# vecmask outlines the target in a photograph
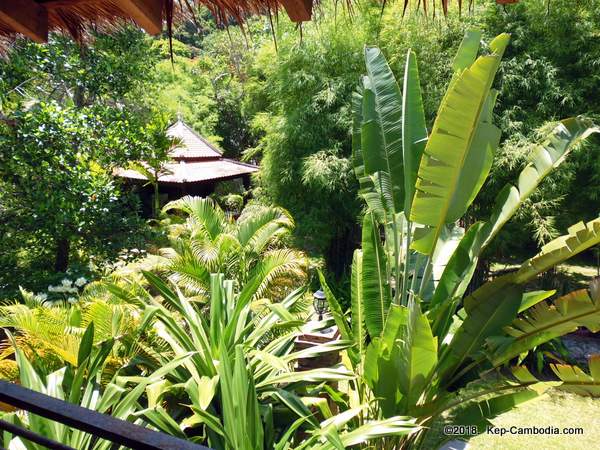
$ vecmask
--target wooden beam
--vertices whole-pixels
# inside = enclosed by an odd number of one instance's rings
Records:
[[[281,0],[281,4],[282,3],[290,19],[294,22],[310,21],[312,12],[313,0]]]
[[[6,1],[2,0],[0,3],[0,20],[14,31],[24,35],[38,43],[47,42],[48,38],[48,17],[47,10],[42,6],[32,0],[14,0]]]
[[[118,3],[120,9],[130,17],[141,27],[148,33],[152,35],[156,35],[162,33],[162,24],[164,1],[162,0],[123,0]]]

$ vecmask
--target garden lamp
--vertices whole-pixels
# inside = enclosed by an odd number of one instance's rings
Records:
[[[325,293],[320,289],[313,293],[313,306],[315,311],[318,315],[319,321],[323,320],[323,315],[327,310],[327,305]]]

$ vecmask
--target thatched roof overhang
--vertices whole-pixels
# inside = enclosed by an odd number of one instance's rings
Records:
[[[124,21],[132,21],[150,34],[159,34],[163,29],[164,24],[170,25],[175,18],[193,14],[193,4],[200,4],[207,7],[219,23],[226,24],[232,19],[241,24],[247,16],[253,14],[273,14],[283,7],[291,19],[296,22],[307,21],[311,19],[313,0],[0,0],[0,37],[11,38],[19,33],[37,42],[47,42],[49,31],[60,31],[68,33],[76,39],[80,39],[89,27],[100,28],[113,27]]]

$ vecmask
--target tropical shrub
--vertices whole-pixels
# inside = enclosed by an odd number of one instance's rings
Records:
[[[239,288],[248,284],[257,285],[256,296],[259,297],[269,291],[283,299],[286,291],[302,285],[307,276],[307,259],[302,252],[286,247],[286,238],[294,227],[294,222],[288,212],[281,208],[254,204],[247,205],[236,220],[210,198],[187,196],[166,204],[162,211],[186,215],[184,220],[178,220],[180,216],[170,216],[173,223],[169,225],[170,247],[159,250],[161,257],[150,256],[148,260],[154,271],[167,274],[172,282],[192,295],[203,296],[208,291],[211,273],[223,273],[226,278],[235,280]]]
[[[68,364],[73,367],[78,368],[78,356],[86,330],[92,325],[95,329],[92,344],[97,347],[111,341],[111,351],[105,356],[107,372],[102,375],[109,380],[116,371],[138,359],[149,359],[148,353],[152,354],[152,340],[145,333],[141,325],[141,317],[135,305],[113,299],[109,303],[103,298],[84,296],[76,303],[44,300],[41,296],[22,291],[22,302],[8,303],[0,306],[0,328],[12,330],[13,336],[12,342],[7,341],[0,344],[2,359],[12,356],[18,347],[40,374],[45,375]]]
[[[454,73],[441,103],[431,131],[427,131],[415,53],[408,51],[402,91],[379,48],[365,47],[366,75],[353,99],[354,121],[353,142],[354,166],[367,209],[363,219],[362,248],[355,251],[352,269],[351,323],[321,277],[332,311],[344,339],[356,342],[348,351],[349,366],[358,374],[350,384],[348,398],[338,398],[345,408],[352,408],[354,402],[373,404],[371,408],[356,415],[357,422],[403,415],[415,417],[422,429],[408,436],[381,442],[381,449],[393,446],[421,446],[428,427],[445,412],[460,406],[453,423],[478,425],[481,430],[489,418],[521,402],[536,396],[547,387],[515,366],[513,380],[478,381],[482,373],[496,369],[553,338],[584,326],[594,331],[600,329],[600,297],[596,289],[575,291],[549,303],[553,291],[529,292],[526,284],[548,269],[600,242],[600,218],[571,226],[568,234],[552,241],[513,272],[487,282],[470,294],[466,293],[480,254],[551,170],[561,164],[575,143],[600,130],[584,118],[563,119],[534,150],[516,185],[507,184],[495,200],[489,220],[473,223],[466,231],[457,225],[487,179],[500,138],[500,130],[493,123],[493,109],[498,93],[491,87],[510,36],[502,34],[489,43],[489,53],[477,57],[481,34],[470,30],[465,36],[453,62]],[[455,394],[470,381],[487,385],[466,399]],[[559,376],[567,386],[575,377]]]
[[[173,360],[182,360],[182,364],[160,380],[146,385],[148,407],[137,412],[158,429],[180,437],[207,444],[216,449],[285,449],[297,444],[302,448],[330,448],[330,434],[347,446],[384,436],[410,433],[419,428],[414,422],[403,417],[393,417],[341,430],[352,416],[345,412],[335,416],[322,395],[324,383],[350,381],[355,375],[341,365],[295,372],[297,360],[347,348],[349,342],[341,340],[320,344],[300,351],[294,347],[294,342],[300,335],[323,328],[323,322],[305,321],[306,312],[305,289],[297,289],[280,302],[272,302],[265,298],[254,301],[257,285],[250,283],[237,290],[233,280],[225,280],[222,274],[211,274],[209,291],[210,299],[208,308],[187,297],[150,272],[144,272],[151,289],[141,291],[116,288],[112,292],[121,299],[143,305],[143,327],[153,329],[164,345],[153,365],[147,362],[146,369],[151,373]],[[296,434],[300,428],[304,429],[305,438]],[[356,411],[369,407],[364,403]],[[133,381],[143,378],[129,377]]]
[[[25,387],[68,402],[103,413],[108,413],[117,418],[125,420],[132,420],[140,425],[144,424],[143,419],[134,415],[141,409],[140,400],[148,385],[157,382],[165,374],[175,369],[184,359],[180,358],[173,360],[143,380],[136,380],[136,386],[132,388],[127,387],[130,379],[116,375],[112,376],[108,384],[101,382],[114,341],[110,339],[97,346],[93,345],[94,339],[94,326],[92,322],[85,331],[80,343],[75,366],[69,364],[48,374],[40,373],[36,370],[22,350],[13,341],[19,372],[20,384]],[[97,439],[92,435],[28,412],[12,412],[1,416],[4,420],[70,447],[80,449],[87,448],[97,450],[114,448],[112,443],[101,439]],[[2,433],[2,446],[6,448],[39,448],[8,433]]]
[[[252,302],[257,285],[247,284],[237,293],[232,280],[224,280],[223,274],[210,276],[210,302],[206,319],[204,311],[180,293],[171,289],[156,276],[146,273],[151,285],[161,296],[161,303],[149,295],[141,300],[145,302],[144,321],[151,321],[159,337],[167,343],[169,351],[161,354],[157,368],[171,359],[188,354],[192,355],[186,363],[168,377],[169,383],[160,386],[154,396],[158,400],[164,393],[184,391],[189,401],[181,401],[169,411],[169,415],[161,414],[163,420],[169,427],[162,426],[164,431],[173,432],[170,428],[178,428],[180,434],[187,430],[201,427],[212,448],[263,448],[263,442],[275,442],[273,415],[274,403],[287,405],[299,418],[312,415],[292,391],[305,383],[351,378],[352,374],[343,368],[317,370],[298,373],[293,371],[294,362],[299,358],[341,348],[347,344],[341,342],[325,345],[306,351],[293,351],[293,341],[300,333],[301,317],[290,312],[302,302],[303,290],[295,290],[278,305],[269,301]],[[151,404],[157,414],[162,412],[160,404],[155,402]],[[180,428],[171,417],[183,424]],[[279,386],[289,383],[288,388]]]

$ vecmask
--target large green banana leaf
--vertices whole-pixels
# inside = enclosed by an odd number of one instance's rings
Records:
[[[404,180],[402,134],[402,97],[394,75],[379,48],[373,47],[365,47],[365,59],[368,76],[364,80],[361,137],[361,146],[365,175],[373,175],[377,172],[386,172],[390,177],[395,208],[395,212],[401,211],[404,204]]]
[[[545,342],[573,331],[580,327],[585,327],[595,332],[600,331],[600,299],[591,297],[586,289],[572,292],[558,299],[551,305],[541,302],[529,309],[504,330],[508,336],[499,337],[489,341],[492,348],[491,358],[493,365],[497,366]]]
[[[524,283],[530,280],[537,275],[595,245],[600,243],[600,217],[587,223],[581,222],[568,228],[568,234],[555,239],[544,246],[538,254],[524,262],[516,274],[515,278],[515,282],[520,283]]]
[[[421,396],[427,385],[431,374],[437,362],[437,340],[432,333],[429,321],[421,311],[419,303],[412,297],[408,305],[408,318],[406,326],[401,328],[399,370],[398,374],[400,389],[406,399],[406,406],[417,405]]]
[[[590,374],[585,373],[580,367],[561,364],[550,364],[552,370],[561,381],[559,387],[559,389],[585,396],[600,397],[600,355],[593,355],[589,357],[588,363]],[[537,381],[536,377],[523,365],[512,368],[513,375],[521,382],[528,382]]]
[[[410,216],[411,221],[431,226],[431,237],[423,238],[421,245],[414,246],[418,251],[428,254],[432,251],[444,224],[456,221],[463,215],[482,184],[482,172],[489,171],[490,155],[499,143],[499,130],[488,121],[489,116],[485,111],[490,108],[490,89],[504,51],[509,39],[509,35],[503,34],[494,39],[490,45],[492,55],[479,57],[472,65],[459,73],[451,84],[441,105],[431,134],[426,145],[419,169],[415,195]]]
[[[386,261],[377,223],[373,214],[369,212],[365,216],[363,221],[362,238],[362,281],[363,299],[365,315],[365,323],[370,336],[373,337],[379,336],[383,328],[388,309],[391,301],[391,293],[386,266]]]
[[[594,126],[590,120],[578,117],[574,117],[560,121],[541,143],[536,146],[533,152],[531,161],[520,173],[517,185],[507,184],[497,196],[492,214],[481,232],[482,236],[481,249],[485,247],[496,235],[503,226],[515,213],[521,205],[531,194],[548,174],[562,163],[577,143],[585,139],[592,134],[600,132],[600,128]]]
[[[552,386],[549,384],[544,384],[539,382],[534,390],[529,388],[505,394],[496,394],[489,398],[472,403],[461,409],[456,415],[452,416],[452,424],[476,425],[480,433],[484,432],[487,426],[492,423],[488,420],[497,416],[514,408],[520,404],[535,398],[542,394]]]
[[[409,50],[407,54],[404,77],[403,90],[402,128],[404,171],[404,188],[405,192],[404,211],[405,216],[409,217],[415,190],[419,165],[426,144],[427,134],[423,103],[421,94],[420,83],[418,68],[416,57],[413,51]]]
[[[523,285],[544,271],[588,248],[600,242],[600,219],[595,219],[586,224],[580,223],[569,228],[569,234],[558,238],[546,245],[539,254],[526,261],[518,271],[495,279],[483,285],[464,300],[464,309],[466,317],[443,355],[438,372],[442,377],[453,373],[456,369],[479,349],[487,338],[498,335],[501,328],[510,324],[518,314],[522,299]]]
[[[562,121],[553,129],[537,147],[533,155],[533,161],[523,169],[519,177],[518,185],[507,184],[496,198],[492,214],[486,222],[473,224],[467,232],[446,267],[432,299],[433,305],[455,297],[459,297],[463,295],[471,279],[481,252],[491,241],[502,227],[515,213],[523,202],[533,191],[551,170],[559,166],[565,159],[577,143],[591,134],[600,131],[597,127],[592,126],[590,121],[580,118],[570,118]]]
[[[473,29],[474,30],[467,30],[463,38],[453,61],[452,67],[455,72],[456,73],[469,67],[475,60],[477,56],[482,35],[481,31]]]
[[[507,285],[508,280],[513,284],[523,285],[531,280],[541,273],[557,265],[600,242],[600,217],[587,223],[581,222],[568,228],[569,234],[557,238],[544,246],[538,254],[525,261],[518,271],[495,279],[485,284],[463,300],[465,311],[469,314],[471,309],[479,302],[485,302],[487,297],[491,297],[502,291]]]
[[[354,253],[353,257],[351,277],[351,296],[352,332],[358,353],[362,355],[365,350],[366,341],[365,314],[365,308],[363,294],[363,256],[362,251],[357,249]]]
[[[449,345],[443,349],[437,371],[439,377],[447,382],[460,366],[466,361],[473,358],[482,348],[487,338],[497,335],[503,327],[511,323],[517,315],[521,303],[523,288],[519,285],[514,283],[514,273],[498,278],[492,283],[488,283],[480,288],[471,295],[471,306],[468,311],[465,304],[466,316]]]
[[[365,173],[364,165],[361,146],[361,131],[363,119],[362,107],[363,99],[363,93],[362,80],[356,93],[355,91],[352,96],[352,111],[353,115],[352,136],[352,163],[355,175],[359,183],[359,194],[363,194],[371,189],[371,183],[370,179]]]

